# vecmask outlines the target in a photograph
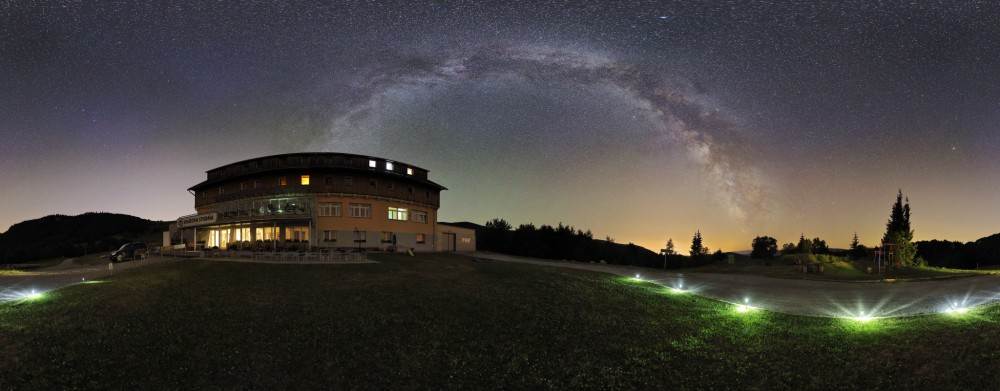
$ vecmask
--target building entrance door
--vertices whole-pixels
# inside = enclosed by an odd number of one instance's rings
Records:
[[[443,233],[443,251],[455,251],[456,247],[456,235],[453,233]]]

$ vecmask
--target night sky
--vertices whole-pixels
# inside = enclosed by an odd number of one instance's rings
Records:
[[[833,247],[846,247],[856,231],[865,245],[878,243],[899,188],[910,199],[915,239],[974,240],[1000,231],[1000,7],[994,2],[931,2],[817,1],[734,2],[712,0],[673,2],[452,2],[445,6],[436,1],[362,2],[120,2],[1,1],[0,10],[0,232],[16,222],[48,215],[106,211],[168,221],[195,211],[187,188],[205,179],[205,171],[232,162],[264,155],[305,151],[327,151],[375,155],[430,169],[430,178],[450,189],[443,194],[439,220],[483,222],[500,216],[513,223],[566,224],[658,251],[670,237],[685,254],[697,229],[710,249],[746,250],[756,235],[770,235],[782,243],[819,236]]]

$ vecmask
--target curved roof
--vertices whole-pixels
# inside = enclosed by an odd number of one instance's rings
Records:
[[[335,169],[341,171],[374,174],[401,179],[427,185],[440,190],[448,189],[426,178],[428,170],[402,162],[373,156],[330,152],[301,152],[263,156],[227,164],[207,171],[208,179],[189,188],[188,190],[197,190],[215,184],[232,180],[246,178],[265,173],[301,171],[303,169]],[[251,163],[293,157],[340,158],[331,162],[321,163],[318,159],[314,161],[274,165],[270,164],[261,166],[249,167]],[[395,167],[391,170],[380,168],[371,168],[366,165],[369,160],[375,160],[385,167],[385,162],[392,162]],[[416,175],[407,175],[405,168],[413,169]],[[350,165],[343,162],[345,158],[352,161]],[[354,158],[358,159],[359,164],[353,164]],[[232,173],[227,173],[227,169],[231,169]]]

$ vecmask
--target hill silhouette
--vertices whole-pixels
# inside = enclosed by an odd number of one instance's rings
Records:
[[[968,269],[993,265],[1000,265],[1000,233],[985,237],[972,242],[965,243],[954,241],[941,240],[917,241],[917,255],[923,258],[932,266]]]
[[[5,232],[0,234],[0,263],[20,263],[62,256],[77,256],[88,253],[109,251],[126,243],[134,241],[158,241],[160,233],[168,229],[169,222],[152,221],[130,215],[103,213],[87,213],[75,216],[59,215],[50,215],[37,219],[24,221],[13,225]]]

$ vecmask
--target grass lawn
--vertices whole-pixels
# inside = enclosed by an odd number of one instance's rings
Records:
[[[0,303],[0,389],[211,389],[215,388],[302,389],[390,388],[509,389],[662,389],[755,388],[762,389],[865,388],[1000,389],[1000,305],[983,306],[961,316],[942,315],[874,320],[866,323],[846,319],[812,318],[757,311],[738,313],[731,305],[689,295],[669,294],[663,287],[618,276],[571,269],[511,263],[480,264],[455,254],[425,254],[414,257],[376,254],[377,264],[341,265],[277,265],[185,260],[130,270],[98,282],[71,286],[34,300]]]
[[[770,265],[765,265],[759,260],[737,261],[733,266],[721,261],[708,265],[682,270],[693,272],[758,275],[783,278],[847,281],[876,281],[886,279],[918,279],[964,277],[986,274],[995,274],[1000,273],[996,270],[969,270],[928,267],[910,267],[895,269],[890,269],[883,273],[868,273],[867,268],[871,262],[848,262],[842,261],[823,263],[824,273],[802,273],[799,266],[776,261]]]

